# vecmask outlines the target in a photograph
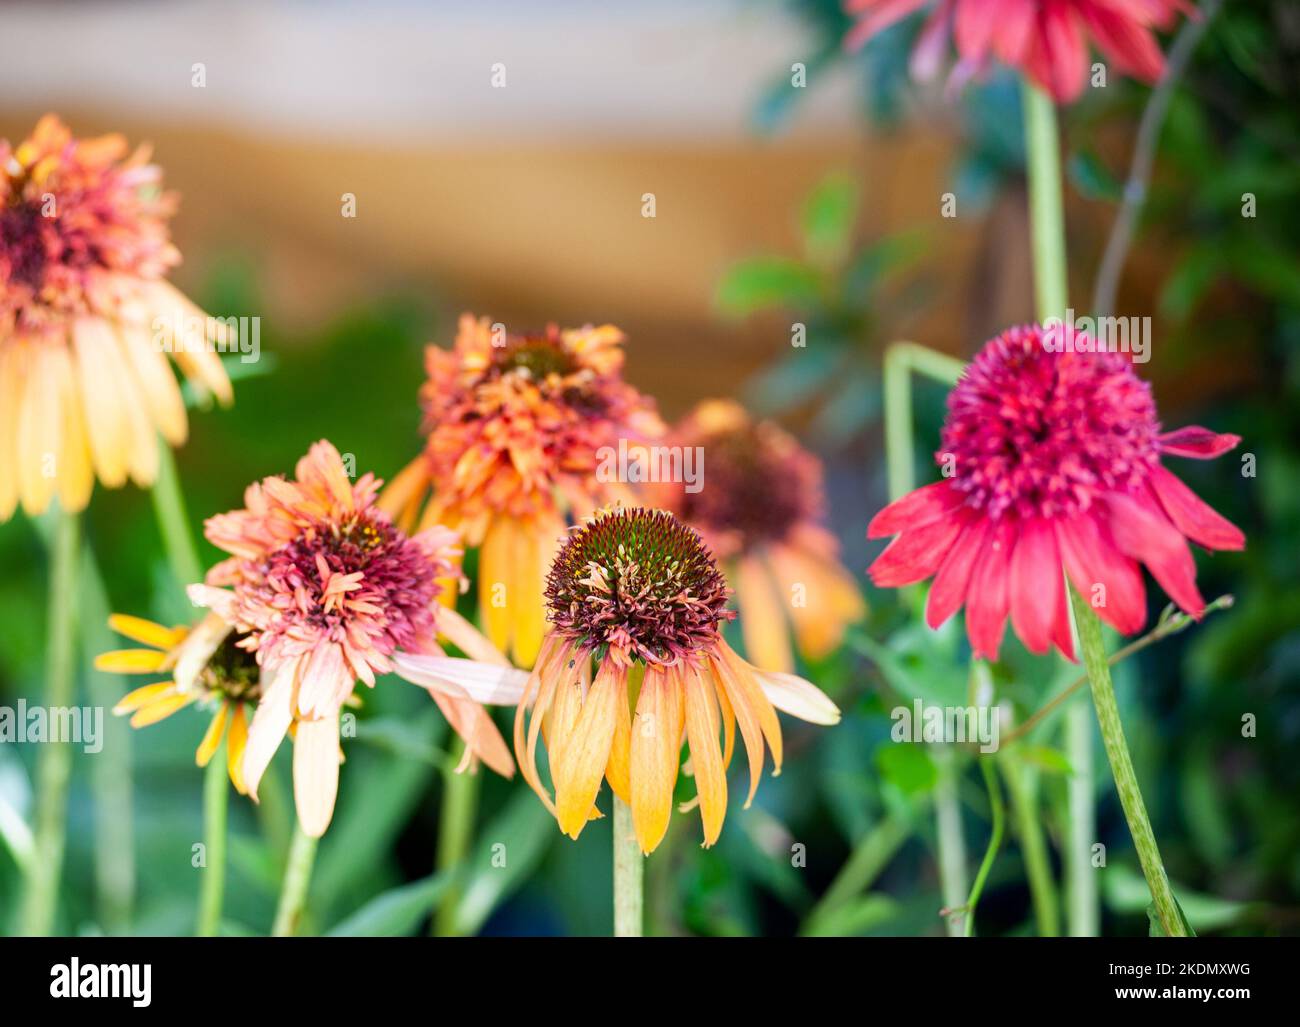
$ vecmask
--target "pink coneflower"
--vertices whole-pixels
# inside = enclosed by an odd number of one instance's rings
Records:
[[[716,563],[698,535],[667,512],[639,509],[604,511],[570,533],[551,567],[546,594],[550,627],[517,709],[514,742],[523,774],[568,835],[576,838],[589,820],[600,816],[595,804],[603,777],[631,808],[636,838],[646,854],[660,843],[668,825],[684,736],[689,745],[706,846],[719,837],[727,805],[726,771],[733,752],[737,724],[749,759],[751,801],[760,779],[766,748],[770,748],[776,773],[782,762],[782,738],[775,708],[818,724],[836,724],[840,711],[816,686],[792,675],[762,671],[743,660],[728,645],[718,629],[732,614],[725,609],[729,593]],[[536,764],[538,734],[544,735],[555,791],[554,803],[540,780]],[[644,670],[634,711],[630,705],[635,668]]]
[[[428,436],[424,452],[397,475],[379,502],[403,528],[444,524],[460,532],[466,545],[479,548],[478,586],[481,623],[497,648],[510,651],[519,664],[532,665],[544,631],[542,588],[546,571],[569,518],[582,518],[599,506],[631,498],[625,484],[597,479],[601,449],[658,434],[663,430],[652,403],[622,379],[624,334],[612,325],[508,334],[486,319],[464,314],[452,350],[431,346],[426,351],[428,378],[420,392]]]
[[[700,533],[721,564],[734,588],[747,656],[762,669],[788,672],[794,668],[790,634],[807,658],[821,659],[838,645],[847,626],[860,619],[867,610],[856,583],[838,560],[838,543],[826,527],[821,464],[775,423],[752,420],[740,405],[727,399],[703,401],[673,429],[669,444],[702,453],[702,472],[694,490],[679,483],[663,488],[664,505]]]
[[[1122,73],[1152,84],[1163,74],[1164,58],[1152,30],[1169,30],[1179,13],[1194,14],[1194,9],[1182,0],[845,0],[845,11],[861,18],[846,37],[845,48],[856,49],[880,31],[928,5],[932,10],[912,54],[913,75],[929,78],[940,67],[950,34],[954,39],[960,60],[954,76],[960,82],[981,70],[995,59],[1021,71],[1061,103],[1071,102],[1080,95],[1089,73],[1089,39]]]
[[[251,725],[243,765],[244,784],[254,799],[262,775],[291,724],[296,721],[293,783],[300,821],[307,834],[319,837],[331,819],[338,783],[340,709],[359,680],[373,686],[376,676],[393,670],[396,651],[441,654],[435,640],[440,632],[468,651],[491,650],[490,645],[453,611],[437,609],[438,579],[448,577],[455,554],[456,534],[437,526],[408,538],[373,502],[380,483],[368,473],[353,484],[335,447],[321,440],[297,464],[295,482],[273,476],[247,488],[244,508],[208,519],[206,538],[233,556],[210,570],[204,585],[190,586],[191,599],[217,612],[247,636],[239,643],[255,653],[262,672],[262,697]],[[474,696],[488,690],[482,672],[467,660],[449,660],[439,678],[422,682],[466,743],[467,757],[478,757],[508,777],[514,765],[503,739]]]
[[[41,513],[56,494],[65,510],[80,510],[88,502],[96,475],[108,487],[153,483],[158,465],[157,432],[174,446],[186,440],[187,420],[181,393],[168,361],[167,348],[195,389],[229,403],[231,385],[207,335],[227,335],[164,279],[181,257],[169,240],[166,222],[175,208],[175,196],[160,190],[161,172],[143,148],[128,156],[125,140],[115,135],[77,140],[54,115],[47,115],[18,147],[0,139],[0,522],[11,516],[19,502],[28,514]],[[202,338],[188,339],[191,324],[203,325]]]
[[[894,588],[935,576],[926,607],[927,623],[936,628],[966,603],[968,634],[976,656],[996,660],[1008,613],[1016,634],[1032,652],[1043,653],[1054,643],[1070,659],[1074,658],[1062,571],[1105,620],[1125,635],[1139,631],[1147,618],[1141,563],[1180,607],[1197,618],[1204,610],[1188,538],[1211,550],[1238,550],[1244,547],[1244,534],[1205,504],[1161,462],[1162,455],[1209,459],[1231,450],[1241,439],[1194,426],[1162,434],[1149,385],[1138,378],[1125,355],[1097,351],[1092,339],[1065,326],[1047,332],[1037,325],[1013,328],[987,343],[951,392],[937,461],[946,477],[914,491],[879,512],[867,528],[870,539],[898,535],[869,569],[875,585]]]

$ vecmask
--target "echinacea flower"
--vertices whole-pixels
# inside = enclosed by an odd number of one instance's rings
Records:
[[[437,606],[438,580],[451,574],[456,534],[438,525],[408,538],[373,502],[380,482],[368,473],[352,483],[336,447],[321,440],[297,464],[295,482],[271,476],[245,490],[245,508],[210,518],[204,527],[207,538],[232,556],[209,571],[205,584],[189,586],[192,600],[215,611],[244,635],[238,644],[253,653],[261,670],[262,696],[250,728],[243,764],[244,783],[255,800],[260,779],[291,724],[297,724],[294,740],[294,789],[299,818],[306,834],[320,836],[331,819],[338,783],[340,710],[359,680],[372,687],[378,674],[390,673],[397,650],[441,654],[436,638],[440,630],[464,649],[491,647],[462,620]],[[467,763],[478,757],[505,776],[514,773],[509,750],[487,713],[473,696],[481,680],[470,661],[454,661],[448,671],[424,685],[456,731],[465,739]],[[453,675],[460,664],[470,665],[469,684],[463,688]]]
[[[138,617],[116,614],[109,618],[109,626],[120,634],[149,648],[117,650],[97,655],[94,666],[101,671],[126,674],[171,674],[169,679],[134,689],[113,708],[116,715],[131,714],[131,726],[138,728],[153,724],[196,702],[206,707],[215,706],[215,713],[196,753],[196,765],[205,767],[227,737],[227,771],[236,790],[245,794],[241,765],[247,736],[246,704],[257,704],[261,691],[259,669],[252,653],[238,646],[231,625],[215,613],[209,613],[192,628],[181,626],[169,628]]]
[[[532,665],[545,629],[542,595],[546,571],[569,518],[582,518],[601,505],[630,498],[624,483],[598,480],[601,449],[659,434],[663,430],[652,403],[621,379],[623,334],[611,325],[516,335],[468,314],[462,316],[453,350],[430,346],[426,353],[428,378],[420,393],[428,436],[423,453],[395,477],[379,503],[405,530],[442,523],[460,532],[466,546],[479,547],[478,584],[481,622],[496,648],[511,651],[518,664]],[[420,514],[430,488],[433,496]]]
[[[868,527],[869,538],[897,536],[868,570],[876,586],[901,587],[934,576],[926,607],[926,622],[937,628],[965,603],[967,632],[976,656],[996,660],[1008,615],[1016,633],[1030,651],[1043,654],[1053,644],[1074,659],[1063,572],[1101,618],[1125,635],[1140,631],[1146,619],[1143,563],[1174,602],[1195,618],[1204,613],[1188,539],[1210,550],[1240,550],[1245,544],[1242,532],[1199,499],[1161,460],[1166,455],[1208,460],[1232,449],[1241,439],[1195,426],[1162,433],[1149,385],[1138,378],[1127,356],[1099,348],[1091,337],[1064,324],[1046,329],[1033,325],[1010,329],[986,344],[949,395],[947,416],[936,460],[946,477],[906,495],[877,514]]]
[[[199,393],[213,393],[224,403],[231,401],[231,385],[215,351],[190,339],[176,339],[175,327],[201,323],[225,340],[226,327],[207,318],[163,277],[181,258],[169,240],[166,221],[175,207],[175,196],[159,191],[161,173],[142,148],[128,157],[125,140],[115,135],[77,140],[53,114],[40,119],[31,137],[16,147],[0,139],[0,521],[10,518],[19,502],[28,514],[41,513],[56,494],[65,510],[80,510],[88,503],[96,474],[107,487],[152,483],[158,470],[157,432],[173,446],[186,440],[187,420],[182,395],[163,349],[172,349],[177,363]]]
[[[746,806],[754,797],[768,747],[778,774],[782,763],[782,736],[775,710],[779,708],[812,723],[835,724],[840,711],[815,685],[793,675],[759,670],[738,656],[724,640],[719,627],[733,615],[725,608],[729,593],[716,563],[698,534],[667,512],[640,509],[603,511],[569,533],[551,567],[546,591],[550,628],[516,710],[514,744],[522,772],[566,834],[576,839],[588,820],[600,816],[595,804],[603,777],[631,809],[638,845],[648,854],[661,842],[669,821],[684,735],[688,745],[707,847],[718,839],[727,806],[726,772],[733,753],[737,724],[748,756],[750,784]],[[541,782],[536,762],[539,733],[544,737],[555,791],[554,802]],[[633,711],[634,668],[644,670]]]
[[[730,400],[705,400],[675,428],[669,441],[674,446],[701,452],[700,480],[692,485],[676,483],[664,489],[664,506],[699,532],[725,570],[734,589],[747,656],[762,669],[787,672],[793,669],[790,628],[803,655],[814,660],[825,656],[839,643],[847,626],[864,616],[866,606],[852,577],[838,562],[838,543],[826,527],[821,466],[816,458],[773,422],[753,422],[741,406]]]
[[[926,6],[931,10],[912,54],[912,73],[919,78],[930,78],[941,64],[950,35],[954,40],[960,60],[954,74],[959,82],[980,71],[993,60],[1018,69],[1063,104],[1079,97],[1089,73],[1089,40],[1124,74],[1152,84],[1164,71],[1164,57],[1153,32],[1169,30],[1179,13],[1196,13],[1185,0],[845,0],[845,11],[860,18],[844,41],[847,49],[857,49],[874,35]]]

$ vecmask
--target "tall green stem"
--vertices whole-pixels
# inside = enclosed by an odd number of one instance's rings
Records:
[[[440,814],[439,836],[436,857],[436,871],[451,883],[441,894],[431,923],[431,933],[440,936],[452,936],[459,933],[456,922],[461,892],[459,881],[451,874],[464,861],[472,841],[479,786],[480,774],[468,772],[457,773],[454,769],[464,749],[462,741],[459,752],[450,757],[443,773],[444,788]]]
[[[1104,744],[1129,827],[1165,935],[1181,935],[1185,933],[1154,838],[1136,778],[1121,725],[1100,628],[1100,622],[1091,606],[1070,588],[1071,602]],[[1058,133],[1054,106],[1047,95],[1026,80],[1023,91],[1026,149],[1037,306],[1040,320],[1063,316],[1067,308],[1067,270]]]
[[[613,903],[615,937],[641,937],[643,933],[643,878],[645,861],[635,836],[631,808],[615,795],[613,802]]]
[[[1068,934],[1075,937],[1093,937],[1099,933],[1100,925],[1097,873],[1091,862],[1092,849],[1096,836],[1095,796],[1093,756],[1093,718],[1085,702],[1080,698],[1068,703],[1065,724],[1065,748],[1071,772],[1067,782],[1067,822],[1065,833],[1064,867],[1067,893],[1066,906]]]
[[[1010,795],[1012,812],[1028,879],[1038,935],[1042,937],[1055,937],[1060,935],[1058,896],[1049,858],[1047,846],[1038,812],[1037,781],[1031,769],[1024,766],[1014,753],[1001,755],[1000,762]]]
[[[204,793],[205,864],[200,886],[200,897],[196,936],[211,937],[219,933],[225,878],[227,819],[229,791],[227,763],[224,742],[213,755],[205,770]]]
[[[175,461],[170,447],[164,442],[159,442],[159,472],[151,491],[152,501],[169,564],[180,585],[184,586],[201,581],[203,574],[196,544],[184,502]]]
[[[29,936],[48,936],[53,929],[66,839],[67,800],[72,761],[71,743],[48,741],[41,748],[37,769],[34,844],[34,857],[29,865],[19,933]],[[73,705],[74,634],[76,622],[77,573],[80,556],[80,518],[59,508],[53,514],[45,688],[44,701],[49,713]]]
[[[300,825],[295,824],[294,834],[288,857],[283,885],[272,931],[275,937],[286,937],[295,935],[299,930],[307,900],[317,847],[317,839],[306,836]]]
[[[990,803],[991,831],[989,842],[964,907],[963,933],[966,938],[974,936],[975,912],[989,873],[1001,845],[1005,827],[1004,806],[992,757],[983,756],[977,759],[987,788]]]

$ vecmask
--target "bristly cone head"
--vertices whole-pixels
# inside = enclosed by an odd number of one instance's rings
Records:
[[[649,664],[670,665],[712,652],[719,637],[719,624],[735,615],[724,609],[730,594],[713,556],[698,534],[666,511],[639,508],[606,510],[572,532],[557,554],[548,578],[546,590],[550,622],[557,632],[603,657],[605,651],[620,664],[639,659]]]

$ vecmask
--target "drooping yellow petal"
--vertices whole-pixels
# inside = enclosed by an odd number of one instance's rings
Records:
[[[55,353],[55,366],[59,392],[62,421],[60,432],[62,447],[58,479],[59,501],[67,511],[77,511],[85,508],[93,490],[94,478],[84,414],[77,391],[76,376],[70,355],[66,348],[59,348]]]
[[[736,685],[745,696],[751,709],[756,717],[767,745],[772,753],[774,766],[773,775],[779,775],[783,758],[783,745],[780,725],[773,705],[759,685],[753,668],[730,648],[724,639],[719,639],[719,646],[722,663],[728,672],[727,686]],[[735,688],[730,693],[734,707],[737,701]]]
[[[239,794],[247,794],[247,789],[244,783],[242,765],[248,734],[247,721],[243,702],[236,702],[230,720],[227,742],[227,770],[233,785]]]
[[[790,593],[799,585],[801,602],[791,603],[790,613],[799,648],[809,659],[820,659],[830,653],[840,642],[848,625],[860,620],[866,614],[866,604],[854,578],[830,555],[820,555],[794,546],[773,546],[768,555],[778,587]]]
[[[165,681],[139,687],[126,695],[114,706],[113,713],[120,716],[134,711],[167,693],[175,691],[174,681]]]
[[[184,640],[188,633],[188,629],[181,627],[169,628],[146,619],[122,614],[112,614],[108,620],[108,626],[114,631],[136,642],[164,651],[169,650]]]
[[[28,366],[28,375],[18,421],[17,457],[19,489],[23,509],[31,516],[45,511],[56,488],[61,468],[58,464],[62,449],[61,433],[61,398],[54,360],[47,346],[40,346],[33,353]]]
[[[126,674],[159,672],[167,664],[168,654],[154,649],[126,649],[111,651],[99,654],[94,661],[95,669],[106,672]]]
[[[508,517],[498,516],[493,518],[480,548],[478,582],[480,621],[494,646],[504,652],[511,642],[513,606],[511,561],[514,557],[514,544],[515,522]]]
[[[541,726],[549,710],[562,675],[568,673],[571,656],[569,648],[554,637],[547,637],[535,668],[529,679],[517,708],[514,729],[514,744],[516,759],[525,779],[553,816],[555,812],[554,803],[541,782],[537,767],[536,749]],[[525,715],[531,700],[533,707],[525,741]]]
[[[719,722],[713,688],[698,671],[691,669],[685,673],[685,720],[704,831],[704,846],[708,847],[714,844],[719,836],[725,816],[727,801],[727,784],[719,744]]]
[[[736,567],[736,585],[741,624],[747,655],[756,666],[776,671],[789,672],[793,670],[793,657],[782,599],[767,569],[753,555],[740,558]]]
[[[663,839],[671,816],[673,791],[678,776],[683,718],[683,681],[679,672],[667,673],[658,668],[648,668],[642,683],[630,740],[631,804],[635,834],[642,851],[649,855]]]
[[[196,753],[196,764],[200,767],[206,767],[220,745],[225,731],[230,705],[226,702],[222,702],[212,720]]]
[[[162,720],[195,701],[196,696],[192,694],[173,694],[165,696],[142,707],[133,715],[130,721],[131,726],[135,728],[144,727]]]
[[[544,530],[539,520],[519,521],[513,536],[513,555],[510,570],[507,605],[511,615],[514,659],[522,666],[530,666],[537,656],[545,628],[545,597],[541,564],[542,539],[539,534]]]
[[[626,676],[618,688],[619,694],[615,710],[614,733],[605,775],[614,793],[626,803],[631,803],[630,766],[630,751],[631,731],[629,697]]]
[[[605,661],[600,667],[572,730],[563,742],[554,741],[551,748],[554,758],[552,765],[555,780],[557,818],[562,831],[576,840],[588,820],[609,760],[620,699],[626,704],[626,669]]]

